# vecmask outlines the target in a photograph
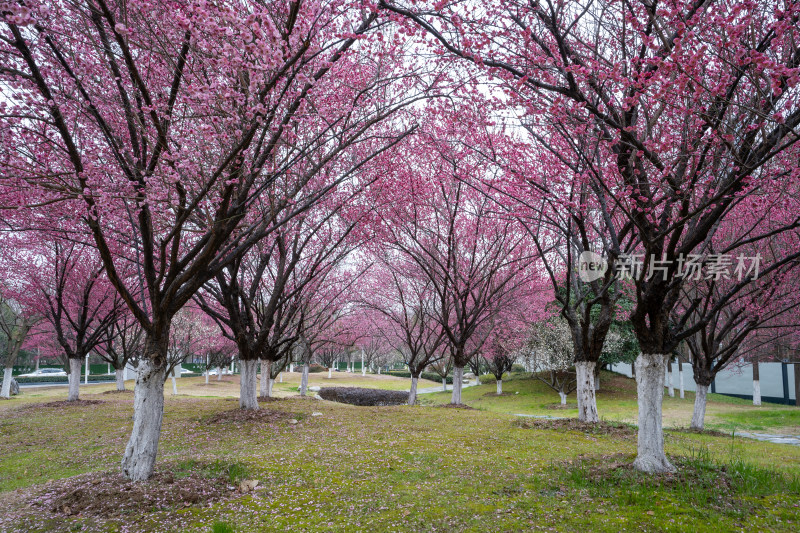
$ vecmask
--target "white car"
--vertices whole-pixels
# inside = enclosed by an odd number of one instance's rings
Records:
[[[217,375],[217,369],[213,369],[208,372],[209,375]],[[227,368],[223,368],[222,371],[222,375],[227,375],[229,374],[229,370]]]
[[[41,377],[64,377],[68,375],[64,370],[56,368],[42,368],[34,372],[20,375],[18,377],[24,378]]]
[[[183,375],[184,374],[190,374],[194,373],[193,371],[185,368],[182,368],[180,373]]]

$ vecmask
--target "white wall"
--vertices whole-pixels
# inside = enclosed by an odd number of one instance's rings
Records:
[[[753,387],[752,382],[752,365],[748,363],[732,365],[724,369],[717,374],[715,382],[715,389],[716,393],[752,396]],[[759,372],[761,392],[763,397],[784,398],[782,371],[782,363],[759,363]],[[693,377],[691,365],[684,362],[684,387],[686,391],[696,391],[696,386]],[[787,364],[789,398],[795,401],[794,372],[793,363]],[[627,376],[632,377],[630,364],[620,363],[611,366],[612,370]],[[677,361],[672,364],[673,374],[673,383],[676,389],[679,383]]]

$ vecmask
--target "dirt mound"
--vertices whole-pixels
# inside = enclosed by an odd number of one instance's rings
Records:
[[[577,403],[569,403],[565,404],[557,403],[547,404],[543,407],[550,410],[564,410],[577,409]]]
[[[285,399],[286,398],[270,397],[263,397],[259,396],[257,400],[258,402],[263,403],[268,403],[273,402],[284,401]]]
[[[126,390],[111,390],[103,392],[102,394],[133,394],[134,392],[135,391],[128,389],[124,389]]]
[[[219,423],[239,423],[252,422],[273,423],[282,422],[289,419],[296,418],[296,415],[280,411],[261,408],[257,410],[247,409],[235,409],[218,413],[210,417],[207,422],[212,424]]]
[[[443,404],[436,407],[443,408],[455,409],[472,410],[476,410],[476,409],[466,404],[455,404],[450,403],[446,404]]]
[[[526,419],[514,421],[520,427],[528,429],[543,429],[561,431],[578,431],[586,434],[597,435],[611,435],[621,437],[628,437],[636,435],[633,427],[620,423],[615,423],[602,421],[597,423],[582,422],[577,419],[572,418],[558,419]]]
[[[324,387],[318,393],[320,397],[326,400],[349,404],[359,406],[387,406],[402,405],[408,402],[408,392],[352,387]]]
[[[107,518],[132,515],[169,509],[179,509],[216,502],[232,494],[235,488],[223,474],[209,477],[207,472],[200,471],[184,472],[174,472],[161,470],[147,481],[134,483],[126,479],[119,473],[92,473],[51,482],[40,494],[33,504],[53,513],[70,516],[77,515]]]
[[[68,401],[64,400],[62,401],[57,401],[44,403],[36,405],[38,407],[47,407],[51,408],[66,407],[76,407],[94,405],[106,403],[101,400],[82,400]]]

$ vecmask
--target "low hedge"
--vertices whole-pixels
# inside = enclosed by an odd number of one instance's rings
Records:
[[[422,372],[419,378],[441,383],[442,379],[440,375],[430,372]],[[393,370],[385,372],[385,374],[397,377],[411,378],[411,375],[409,371],[404,371]],[[447,376],[446,380],[447,384],[452,384],[453,380],[452,376]]]
[[[408,402],[408,393],[400,391],[393,391],[378,389],[372,389],[353,387],[324,387],[318,393],[322,399],[359,406],[383,406],[402,405]]]

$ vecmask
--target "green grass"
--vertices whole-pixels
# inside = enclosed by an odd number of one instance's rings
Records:
[[[560,402],[559,395],[541,382],[524,375],[512,375],[503,382],[504,396],[497,397],[495,383],[467,388],[462,393],[465,402],[474,407],[496,413],[542,415],[562,417],[577,417],[574,393],[568,397],[568,409],[557,408]],[[800,408],[767,404],[760,407],[753,406],[751,401],[717,394],[709,394],[705,427],[730,433],[735,430],[759,431],[768,429],[776,433],[800,434]],[[602,419],[636,424],[637,407],[634,380],[609,372],[602,372],[601,390],[597,394],[598,410]],[[694,393],[686,392],[684,399],[677,398],[672,398],[665,393],[663,409],[665,427],[679,428],[688,427],[691,420],[694,397]],[[451,394],[442,392],[428,395],[423,400],[431,404],[449,403]]]
[[[529,429],[507,413],[522,412],[567,415],[571,412],[547,409],[559,397],[528,380],[510,380],[503,384],[508,396],[492,397],[493,385],[465,389],[465,401],[480,410],[441,409],[435,406],[358,407],[308,399],[291,398],[264,406],[292,413],[301,423],[207,422],[213,414],[234,409],[238,404],[229,398],[230,382],[217,388],[222,398],[167,394],[158,464],[173,465],[177,485],[182,472],[202,470],[210,476],[224,475],[232,484],[246,478],[260,480],[253,494],[232,493],[230,499],[213,505],[144,513],[131,529],[138,531],[260,531],[264,530],[351,531],[515,531],[553,528],[562,531],[747,530],[797,531],[800,527],[800,448],[743,439],[675,431],[665,433],[666,450],[679,467],[678,475],[653,477],[636,473],[628,467],[636,452],[636,434]],[[48,479],[66,478],[83,472],[117,470],[131,426],[132,395],[84,395],[104,404],[56,408],[37,406],[66,392],[47,391],[0,403],[0,531],[26,530],[44,531],[40,510],[28,507]],[[608,418],[635,420],[635,404],[628,382],[609,378],[600,398],[600,412]],[[114,531],[126,522],[74,516],[47,523],[55,530]],[[749,406],[713,398],[714,411],[756,409]],[[188,391],[201,381],[186,380],[178,386]],[[426,402],[444,401],[446,395],[424,395]],[[688,397],[671,410],[678,417],[680,404],[692,405]]]

